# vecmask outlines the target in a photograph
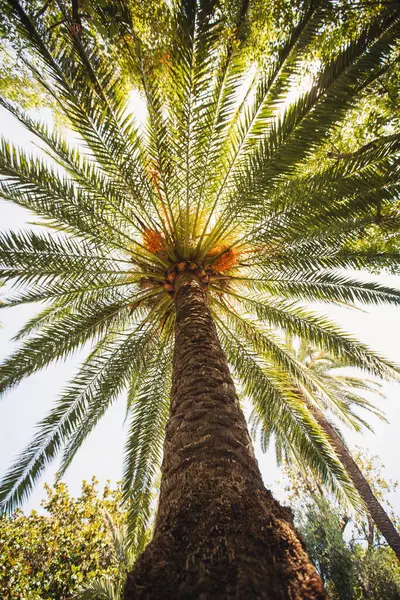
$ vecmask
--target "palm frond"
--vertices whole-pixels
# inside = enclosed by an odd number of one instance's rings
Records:
[[[356,366],[380,377],[391,379],[398,379],[399,367],[368,349],[365,345],[361,344],[349,335],[340,330],[338,326],[326,318],[320,317],[308,310],[302,308],[293,302],[281,301],[271,297],[268,304],[260,302],[253,297],[241,295],[232,291],[227,291],[228,295],[239,301],[244,309],[256,313],[259,319],[267,322],[292,334],[308,340],[318,346],[326,349],[334,355],[344,357],[349,364]]]
[[[79,372],[49,414],[38,424],[36,435],[4,477],[0,489],[0,504],[3,510],[10,511],[28,497],[35,483],[44,469],[85,423],[88,409],[94,404],[108,404],[113,401],[127,384],[133,370],[144,363],[151,344],[154,325],[146,328],[138,327],[120,334],[113,340],[100,342],[85,362]]]
[[[304,404],[286,375],[276,367],[272,369],[250,346],[234,336],[227,326],[218,319],[220,337],[228,358],[240,380],[245,396],[251,400],[257,415],[261,422],[266,424],[266,428],[278,433],[282,431],[287,442],[290,446],[294,446],[301,456],[304,464],[308,464],[334,493],[349,499],[356,505],[359,501],[346,472],[337,459],[324,434]]]
[[[356,303],[376,305],[387,304],[399,305],[400,301],[400,291],[394,288],[373,282],[360,281],[340,273],[326,271],[322,272],[308,271],[301,272],[297,270],[291,273],[289,268],[280,278],[273,279],[268,277],[268,273],[263,277],[261,267],[259,280],[248,276],[238,280],[239,285],[253,292],[267,296],[275,295],[284,298],[300,299],[311,302],[335,302],[352,305]]]
[[[101,578],[90,582],[80,591],[75,595],[76,600],[119,600],[120,596],[120,589],[115,589],[115,585],[112,580],[105,578]]]
[[[146,366],[146,373],[140,377],[134,377],[131,386],[129,396],[129,433],[124,455],[124,474],[123,493],[125,500],[128,504],[128,530],[131,535],[131,542],[139,552],[144,548],[145,536],[149,523],[155,478],[160,466],[165,427],[168,415],[172,368],[171,351],[167,345],[168,337],[157,353]]]

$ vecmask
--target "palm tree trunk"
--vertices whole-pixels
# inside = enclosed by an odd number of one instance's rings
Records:
[[[400,536],[398,532],[384,509],[375,496],[370,486],[342,440],[334,428],[326,419],[322,411],[307,399],[305,399],[307,405],[316,420],[331,441],[339,459],[340,459],[359,494],[363,500],[373,520],[388,544],[393,550],[400,562]]]
[[[124,600],[231,600],[295,600],[317,600],[326,598],[321,581],[295,534],[290,511],[280,506],[263,485],[246,424],[208,306],[203,286],[194,275],[185,273],[180,276],[176,284],[176,324],[172,396],[169,420],[166,428],[160,497],[153,539],[139,559],[128,579]]]

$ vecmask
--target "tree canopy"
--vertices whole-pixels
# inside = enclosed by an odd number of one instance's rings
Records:
[[[115,555],[112,531],[108,525],[107,519],[111,519],[115,526],[123,526],[125,515],[121,508],[121,490],[109,488],[108,484],[100,495],[97,489],[95,477],[91,482],[83,482],[81,494],[78,498],[72,498],[66,484],[59,481],[52,487],[45,485],[47,497],[42,503],[45,514],[34,511],[26,515],[19,509],[10,516],[4,515],[0,516],[0,596],[9,600],[23,598],[27,600],[66,599],[75,597],[79,590],[102,578],[116,585],[121,578],[119,556]]]
[[[295,468],[289,467],[284,470],[288,476],[286,490],[295,513],[297,523],[309,554],[322,576],[332,600],[355,600],[367,598],[374,600],[396,600],[400,594],[400,567],[394,553],[384,542],[366,510],[350,514],[346,507],[335,502]],[[377,456],[372,456],[359,448],[354,456],[377,497],[391,515],[392,520],[400,531],[400,518],[395,514],[387,496],[397,488],[397,482],[385,479],[383,466]]]

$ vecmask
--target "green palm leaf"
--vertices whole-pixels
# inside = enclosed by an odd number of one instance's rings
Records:
[[[11,509],[29,495],[31,489],[47,464],[52,461],[63,446],[70,442],[69,453],[71,457],[85,437],[90,419],[90,410],[95,403],[97,411],[96,420],[101,417],[102,411],[114,399],[127,383],[133,370],[142,365],[151,347],[153,329],[150,325],[146,328],[136,327],[132,332],[128,331],[118,335],[114,340],[100,342],[83,365],[81,369],[47,417],[39,423],[35,437],[23,452],[14,466],[3,479],[0,490],[0,496],[3,507]]]
[[[130,543],[135,545],[139,552],[143,549],[146,539],[146,534],[149,523],[155,478],[161,463],[162,449],[165,426],[167,421],[169,405],[169,395],[171,384],[171,357],[170,350],[167,345],[160,347],[159,352],[147,363],[146,373],[140,376],[135,376],[129,391],[129,430],[124,459],[124,475],[123,492],[124,498],[128,505],[128,530],[130,534]]]

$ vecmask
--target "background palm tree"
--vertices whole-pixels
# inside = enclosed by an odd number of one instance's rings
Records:
[[[341,433],[332,421],[325,415],[326,407],[324,400],[324,392],[327,388],[342,404],[342,409],[341,413],[335,412],[343,422],[359,431],[363,426],[370,428],[367,422],[358,415],[352,408],[364,408],[384,420],[383,413],[358,392],[363,391],[378,393],[377,383],[356,376],[337,374],[334,369],[342,369],[345,365],[343,361],[331,357],[327,352],[319,350],[304,340],[296,346],[293,342],[293,338],[288,335],[287,344],[288,348],[296,359],[301,362],[317,376],[314,393],[299,386],[299,393],[303,395],[304,403],[310,411],[327,436],[339,459],[347,471],[369,514],[389,545],[400,560],[400,536],[388,515],[375,495],[364,475],[349,451]],[[261,425],[261,438],[264,452],[269,445],[271,435],[275,434],[275,445],[278,464],[281,464],[283,457],[290,464],[294,462],[305,473],[303,466],[287,441],[284,432],[279,431],[275,424],[262,421],[255,410],[251,417],[254,431]]]
[[[104,519],[112,538],[114,555],[117,560],[118,572],[112,579],[109,577],[103,577],[90,581],[88,585],[84,585],[79,593],[75,596],[76,600],[120,600],[122,596],[125,582],[128,574],[132,568],[136,557],[136,550],[133,546],[129,538],[129,534],[125,524],[121,525],[114,522],[110,514],[104,510]]]
[[[250,7],[246,0],[228,18],[216,2],[183,0],[170,8],[173,37],[171,54],[164,58],[169,70],[169,84],[159,85],[135,30],[128,3],[118,1],[118,15],[107,1],[94,6],[103,33],[118,21],[119,40],[127,62],[140,71],[147,112],[146,127],[138,127],[119,85],[118,71],[65,10],[61,26],[49,28],[29,14],[26,3],[8,0],[12,21],[27,47],[26,59],[33,73],[57,102],[80,139],[78,148],[3,98],[0,103],[37,136],[49,158],[35,158],[3,140],[0,149],[0,196],[31,210],[58,233],[12,232],[1,235],[2,278],[16,280],[18,288],[8,301],[9,306],[36,301],[47,303],[43,311],[20,330],[19,338],[29,337],[0,368],[0,388],[3,393],[27,376],[89,343],[92,348],[82,368],[38,428],[34,438],[2,480],[0,500],[7,511],[25,499],[45,467],[61,451],[61,473],[66,469],[84,440],[117,397],[125,390],[130,423],[124,462],[124,496],[131,501],[130,523],[138,544],[145,531],[151,503],[151,487],[163,454],[161,489],[153,539],[136,563],[125,590],[125,598],[292,598],[324,598],[322,585],[292,529],[291,518],[263,486],[228,365],[263,419],[275,422],[302,461],[316,471],[329,488],[358,502],[354,488],[323,430],[292,382],[312,390],[316,380],[279,340],[276,328],[301,337],[379,378],[398,378],[399,368],[341,330],[336,324],[300,305],[298,301],[400,304],[400,291],[377,284],[360,281],[335,269],[397,263],[398,254],[352,251],[349,244],[376,216],[376,206],[394,205],[398,189],[400,134],[385,135],[324,167],[314,157],[325,149],[326,139],[390,63],[400,32],[397,6],[387,6],[327,64],[321,64],[309,87],[285,100],[299,66],[335,7],[328,2],[304,3],[296,26],[271,56],[266,67],[249,71],[244,50]],[[323,401],[348,415],[340,399],[326,391]]]

